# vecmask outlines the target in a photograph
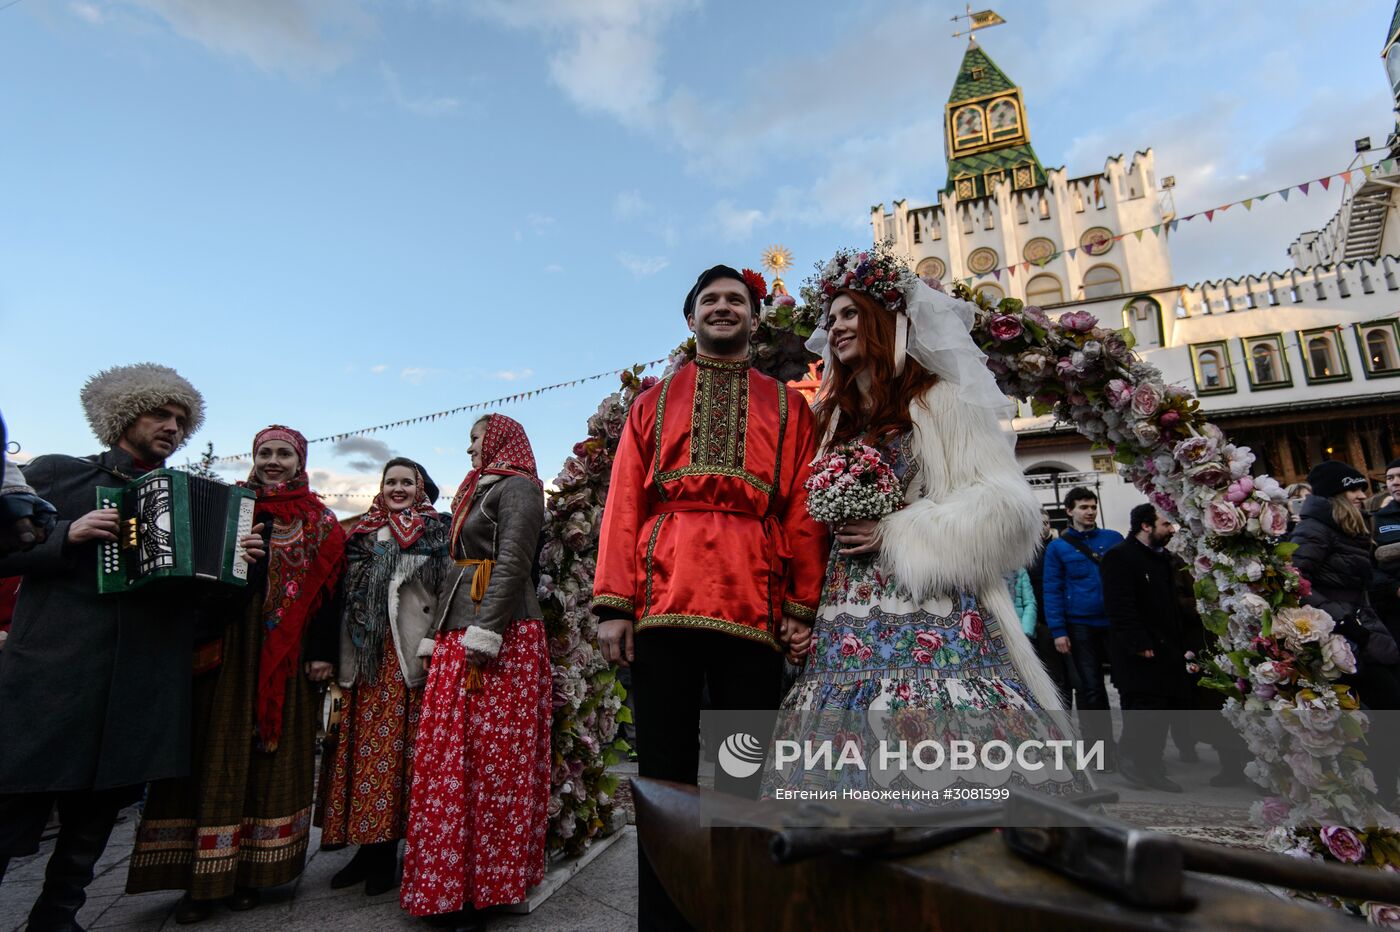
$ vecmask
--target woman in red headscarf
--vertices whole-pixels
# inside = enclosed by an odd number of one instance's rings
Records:
[[[524,901],[527,889],[543,880],[549,785],[552,676],[532,573],[545,514],[542,490],[531,447],[520,423],[498,413],[481,419],[471,429],[472,468],[454,499],[450,541],[452,564],[439,591],[440,618],[417,735],[401,897],[401,905],[413,916],[447,915],[451,928],[480,929],[479,908]]]
[[[379,493],[351,533],[348,541],[338,680],[347,689],[340,733],[324,754],[316,817],[323,849],[352,844],[360,846],[353,859],[330,880],[332,889],[363,884],[366,895],[377,896],[397,886],[397,847],[406,825],[414,740],[426,674],[418,656],[437,619],[435,596],[445,568],[449,526],[433,507],[439,490],[416,461],[397,456],[384,466]]]
[[[206,919],[213,900],[228,898],[232,910],[251,909],[259,903],[259,889],[291,882],[303,871],[311,822],[314,776],[314,745],[319,706],[315,685],[333,675],[341,611],[338,586],[344,563],[345,537],[333,513],[309,487],[306,466],[307,442],[299,432],[276,424],[258,433],[253,444],[253,467],[245,486],[256,491],[255,521],[269,537],[268,556],[217,618],[221,635],[196,646],[191,776],[152,784],[131,861],[127,893],[179,888],[186,892],[174,916],[182,924]]]

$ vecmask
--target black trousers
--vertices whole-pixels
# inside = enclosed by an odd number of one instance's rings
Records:
[[[698,777],[702,694],[708,692],[710,707],[716,710],[775,710],[781,698],[782,656],[770,646],[725,633],[692,628],[653,628],[636,634],[631,679],[635,698],[638,764],[640,776],[696,785]],[[638,850],[638,928],[642,930],[670,930],[690,928],[664,890],[639,843]],[[716,790],[755,797],[761,783],[762,771],[751,780],[737,781],[716,770]]]
[[[1081,731],[1086,742],[1103,741],[1107,760],[1116,756],[1104,669],[1109,660],[1109,628],[1071,623],[1069,629],[1071,651],[1069,655],[1078,677],[1078,704]]]
[[[1122,757],[1129,760],[1143,773],[1165,775],[1163,753],[1169,728],[1174,724],[1174,717],[1166,713],[1183,705],[1181,697],[1129,690],[1120,692],[1121,705],[1124,712],[1122,733],[1119,748]],[[1134,716],[1135,712],[1151,713]]]

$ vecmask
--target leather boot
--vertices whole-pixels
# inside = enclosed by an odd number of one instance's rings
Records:
[[[372,858],[371,845],[361,845],[349,862],[332,877],[330,884],[331,889],[341,889],[353,886],[364,881],[369,873]]]
[[[61,824],[54,851],[47,864],[43,888],[29,915],[28,928],[32,932],[84,932],[75,919],[86,900],[86,888],[93,879],[95,866],[105,849],[118,813],[117,809],[100,805],[75,807],[61,813]]]
[[[390,841],[363,846],[361,851],[370,851],[370,862],[365,881],[365,894],[369,896],[377,896],[396,888],[400,882],[397,851],[397,841]]]

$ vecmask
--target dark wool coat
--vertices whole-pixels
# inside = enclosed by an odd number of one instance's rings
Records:
[[[10,636],[0,655],[0,794],[113,788],[186,774],[189,766],[190,704],[192,635],[198,622],[196,603],[210,587],[195,583],[166,583],[125,595],[97,595],[97,542],[65,546],[70,523],[96,507],[95,487],[125,485],[137,471],[129,454],[116,449],[95,457],[40,456],[26,466],[26,477],[37,493],[55,505],[60,519],[44,545],[0,559],[0,576],[24,575]]]
[[[1131,537],[1105,553],[1101,565],[1105,608],[1109,621],[1110,654],[1114,681],[1121,692],[1149,694],[1187,700],[1189,689],[1185,669],[1182,618],[1177,594],[1175,570],[1167,553],[1155,551]],[[1140,657],[1140,652],[1153,650],[1153,658]]]
[[[1362,659],[1389,665],[1400,663],[1400,649],[1370,604],[1369,593],[1373,575],[1373,545],[1369,535],[1353,536],[1344,533],[1332,520],[1330,500],[1314,495],[1307,498],[1302,505],[1299,523],[1289,539],[1299,547],[1292,556],[1292,563],[1311,585],[1312,593],[1303,599],[1304,603],[1324,610],[1338,622],[1338,630],[1364,649]]]

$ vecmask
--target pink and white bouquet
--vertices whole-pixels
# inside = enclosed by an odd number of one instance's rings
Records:
[[[808,511],[815,519],[836,527],[853,520],[882,518],[897,509],[902,502],[897,479],[892,469],[873,447],[859,442],[838,445],[812,462],[813,473],[805,484]]]

